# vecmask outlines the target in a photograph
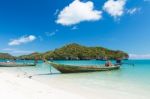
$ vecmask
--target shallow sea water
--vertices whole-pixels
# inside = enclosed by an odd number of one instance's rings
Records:
[[[52,73],[54,73],[50,75],[50,66],[41,62],[38,63],[36,67],[22,67],[2,68],[4,69],[17,72],[25,72],[33,76],[33,79],[40,81],[51,86],[53,86],[59,88],[63,90],[72,92],[78,94],[87,98],[88,99],[139,99],[149,99],[150,97],[150,60],[125,60],[124,62],[129,64],[123,65],[119,70],[100,72],[79,73],[67,74],[62,74],[58,71],[56,69],[52,68]],[[102,65],[105,61],[91,60],[86,61],[82,60],[83,61],[55,61],[55,62],[63,64],[78,65]],[[134,66],[130,65],[130,64],[134,64]]]

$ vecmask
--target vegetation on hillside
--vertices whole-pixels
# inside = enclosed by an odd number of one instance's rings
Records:
[[[32,60],[36,58],[38,59],[42,59],[43,55],[44,54],[36,52],[28,55],[24,55],[17,57],[19,59]]]
[[[57,60],[87,60],[94,59],[105,60],[106,58],[109,59],[114,59],[119,58],[124,59],[128,59],[128,54],[122,51],[116,50],[117,51],[101,47],[89,47],[78,45],[80,44],[72,43],[74,44],[70,44],[54,50],[53,51],[49,51],[44,53],[34,53],[27,55],[23,55],[18,58],[23,59],[32,59],[36,58],[41,59],[43,58]]]
[[[0,53],[0,59],[14,59],[15,57],[7,53]]]

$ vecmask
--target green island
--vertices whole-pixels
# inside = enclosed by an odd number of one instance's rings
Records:
[[[90,47],[84,46],[74,43],[70,44],[69,44],[51,51],[48,51],[44,53],[37,53],[39,52],[32,53],[28,55],[23,55],[16,57],[11,55],[7,53],[0,53],[0,58],[3,59],[14,59],[12,58],[20,59],[31,60],[36,58],[37,57],[39,58],[37,59],[42,59],[44,57],[45,59],[52,60],[90,60],[94,59],[101,60],[105,60],[106,58],[112,60],[117,59],[115,58],[128,59],[129,57],[129,56],[126,52],[118,50],[112,50],[107,48],[101,47]]]
[[[3,59],[1,60],[6,59],[12,59],[16,58],[8,53],[0,53],[0,59]]]

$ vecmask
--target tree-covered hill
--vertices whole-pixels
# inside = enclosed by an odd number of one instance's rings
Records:
[[[14,59],[15,57],[7,53],[0,53],[0,59]]]
[[[117,58],[128,59],[128,54],[122,51],[116,50],[111,50],[106,48],[100,47],[88,47],[84,46],[74,43],[73,44],[69,44],[57,49],[43,53],[33,53],[29,55],[24,55],[19,57],[19,58],[24,59],[34,59],[35,57],[40,59],[44,58],[43,57],[47,59],[62,60],[83,60],[96,59],[103,60],[107,58],[108,59],[115,59]]]
[[[38,59],[42,59],[43,55],[44,54],[36,52],[28,55],[22,55],[16,58],[20,59],[31,60],[32,60],[36,58]]]

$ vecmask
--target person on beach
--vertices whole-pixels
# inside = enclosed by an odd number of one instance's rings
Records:
[[[106,68],[107,67],[113,66],[112,65],[111,61],[107,60],[105,64]]]
[[[116,64],[114,65],[121,65],[122,63],[122,59],[121,58],[117,58],[116,60]]]

